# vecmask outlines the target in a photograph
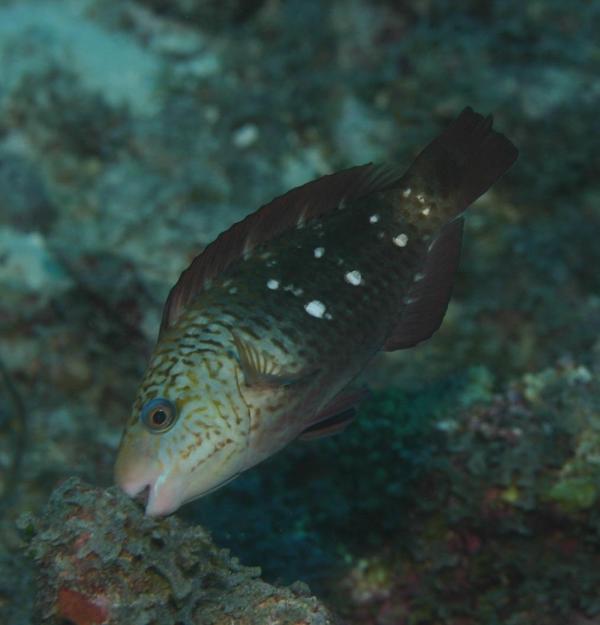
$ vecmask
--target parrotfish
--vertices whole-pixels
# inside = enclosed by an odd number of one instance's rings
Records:
[[[115,468],[115,480],[129,496],[146,495],[147,515],[167,515],[186,502],[210,493],[295,440],[316,438],[344,430],[365,392],[350,385],[378,352],[410,348],[431,337],[440,325],[447,309],[459,260],[465,209],[511,167],[519,152],[506,137],[492,129],[492,121],[467,108],[421,152],[406,172],[390,166],[367,164],[322,177],[278,197],[227,230],[197,256],[170,291],[164,307],[158,339],[122,437]]]

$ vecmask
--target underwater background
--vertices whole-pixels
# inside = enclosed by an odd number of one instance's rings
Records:
[[[495,124],[521,151],[516,165],[468,211],[462,259],[452,301],[440,331],[415,349],[380,355],[361,378],[374,393],[342,435],[293,445],[213,494],[183,507],[175,516],[189,525],[203,525],[215,542],[276,587],[301,581],[346,624],[385,625],[447,624],[590,625],[600,622],[600,55],[600,1],[439,0],[0,0],[0,624],[106,622],[39,603],[34,596],[61,540],[43,524],[61,518],[60,506],[44,508],[53,489],[71,475],[102,489],[111,485],[116,447],[155,339],[166,294],[193,257],[228,226],[287,189],[344,167],[374,161],[409,165],[414,155],[467,105],[494,116]],[[138,623],[177,623],[176,606]]]

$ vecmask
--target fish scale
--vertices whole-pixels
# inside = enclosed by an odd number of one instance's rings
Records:
[[[365,341],[376,351],[381,347],[373,341],[383,342],[386,331],[386,315],[379,314],[382,308],[387,309],[397,308],[415,273],[422,266],[424,247],[414,235],[410,244],[403,249],[393,245],[389,233],[382,238],[376,235],[390,228],[391,207],[372,207],[349,206],[324,221],[321,238],[314,237],[314,232],[308,225],[261,247],[255,254],[225,275],[228,284],[245,284],[248,288],[232,296],[223,291],[224,306],[235,302],[247,311],[255,310],[260,317],[272,319],[277,325],[269,330],[286,336],[281,324],[299,328],[306,345],[318,343],[319,353],[314,354],[315,359],[321,359],[326,348],[326,339],[336,340],[344,336],[347,351],[352,351]],[[308,314],[305,307],[312,301],[321,302],[326,308],[321,318]],[[352,271],[360,271],[362,283],[355,286],[345,281],[345,275]],[[368,217],[375,209],[383,214],[382,223],[368,226]],[[372,336],[364,337],[355,331],[356,327],[368,329]],[[266,251],[276,264],[271,266],[261,257]],[[320,248],[324,250],[323,257],[315,257],[314,251]],[[272,279],[278,283],[276,289],[270,289],[268,284]],[[289,252],[291,246],[295,251],[292,257]],[[379,326],[368,321],[379,321]],[[414,229],[404,228],[413,234]],[[302,293],[293,293],[300,288]]]
[[[348,386],[379,351],[409,348],[430,337],[442,323],[459,260],[464,210],[511,166],[518,154],[509,140],[493,130],[491,120],[467,109],[422,152],[405,174],[394,168],[366,165],[345,170],[299,187],[276,199],[220,235],[185,270],[167,298],[156,348],[139,390],[121,442],[115,470],[116,481],[133,497],[148,488],[147,514],[168,514],[184,503],[214,490],[298,438],[307,439],[342,431],[353,418],[356,404],[365,394]]]
[[[324,221],[324,237],[315,242],[308,227],[290,235],[290,239],[300,235],[303,255],[297,259],[301,269],[293,262],[288,264],[280,278],[282,284],[292,280],[304,290],[303,295],[281,308],[284,314],[294,313],[305,337],[316,334],[320,352],[315,357],[322,357],[326,336],[339,347],[341,338],[347,352],[351,352],[366,343],[369,352],[375,352],[380,348],[392,320],[391,311],[400,307],[401,301],[415,273],[422,263],[423,249],[412,229],[393,222],[390,207],[375,202],[375,206],[348,206]],[[324,303],[327,317],[320,319],[307,315],[304,306],[314,300]],[[410,232],[410,244],[403,248],[392,245],[390,232],[395,232],[394,228]],[[360,272],[360,285],[349,284],[344,276],[353,271]],[[268,275],[259,269],[256,273],[257,287]],[[318,246],[326,250],[321,258],[315,258],[313,252]],[[380,221],[374,224],[369,223],[369,216],[380,213]],[[281,242],[279,254],[286,255],[285,242]]]

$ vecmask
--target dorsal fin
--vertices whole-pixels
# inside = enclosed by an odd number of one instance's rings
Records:
[[[334,211],[342,201],[351,202],[359,198],[394,186],[401,177],[399,170],[390,167],[367,164],[350,168],[318,179],[296,188],[273,200],[231,227],[204,249],[181,275],[178,281],[171,290],[164,306],[160,332],[173,325],[191,301],[217,276],[244,254],[261,244],[296,226],[299,220],[307,221]]]
[[[411,347],[431,337],[441,325],[451,296],[455,274],[459,264],[464,220],[460,218],[447,224],[433,244],[426,259],[423,271],[423,278],[414,284],[408,295],[410,302],[404,310],[398,324],[383,346],[387,352]]]

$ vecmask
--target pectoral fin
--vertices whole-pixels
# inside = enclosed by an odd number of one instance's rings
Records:
[[[299,440],[307,441],[336,434],[342,432],[355,418],[357,411],[357,404],[371,394],[367,389],[358,389],[360,390],[346,391],[337,396],[316,416],[311,425],[300,434]]]
[[[298,438],[302,441],[309,441],[337,434],[343,431],[354,419],[356,415],[356,408],[352,408],[344,412],[324,420],[308,428],[302,432]]]
[[[246,386],[261,389],[274,389],[295,386],[309,382],[317,375],[319,370],[301,371],[292,372],[283,370],[279,364],[265,352],[259,349],[249,341],[241,339],[237,334],[233,333],[234,342]]]

